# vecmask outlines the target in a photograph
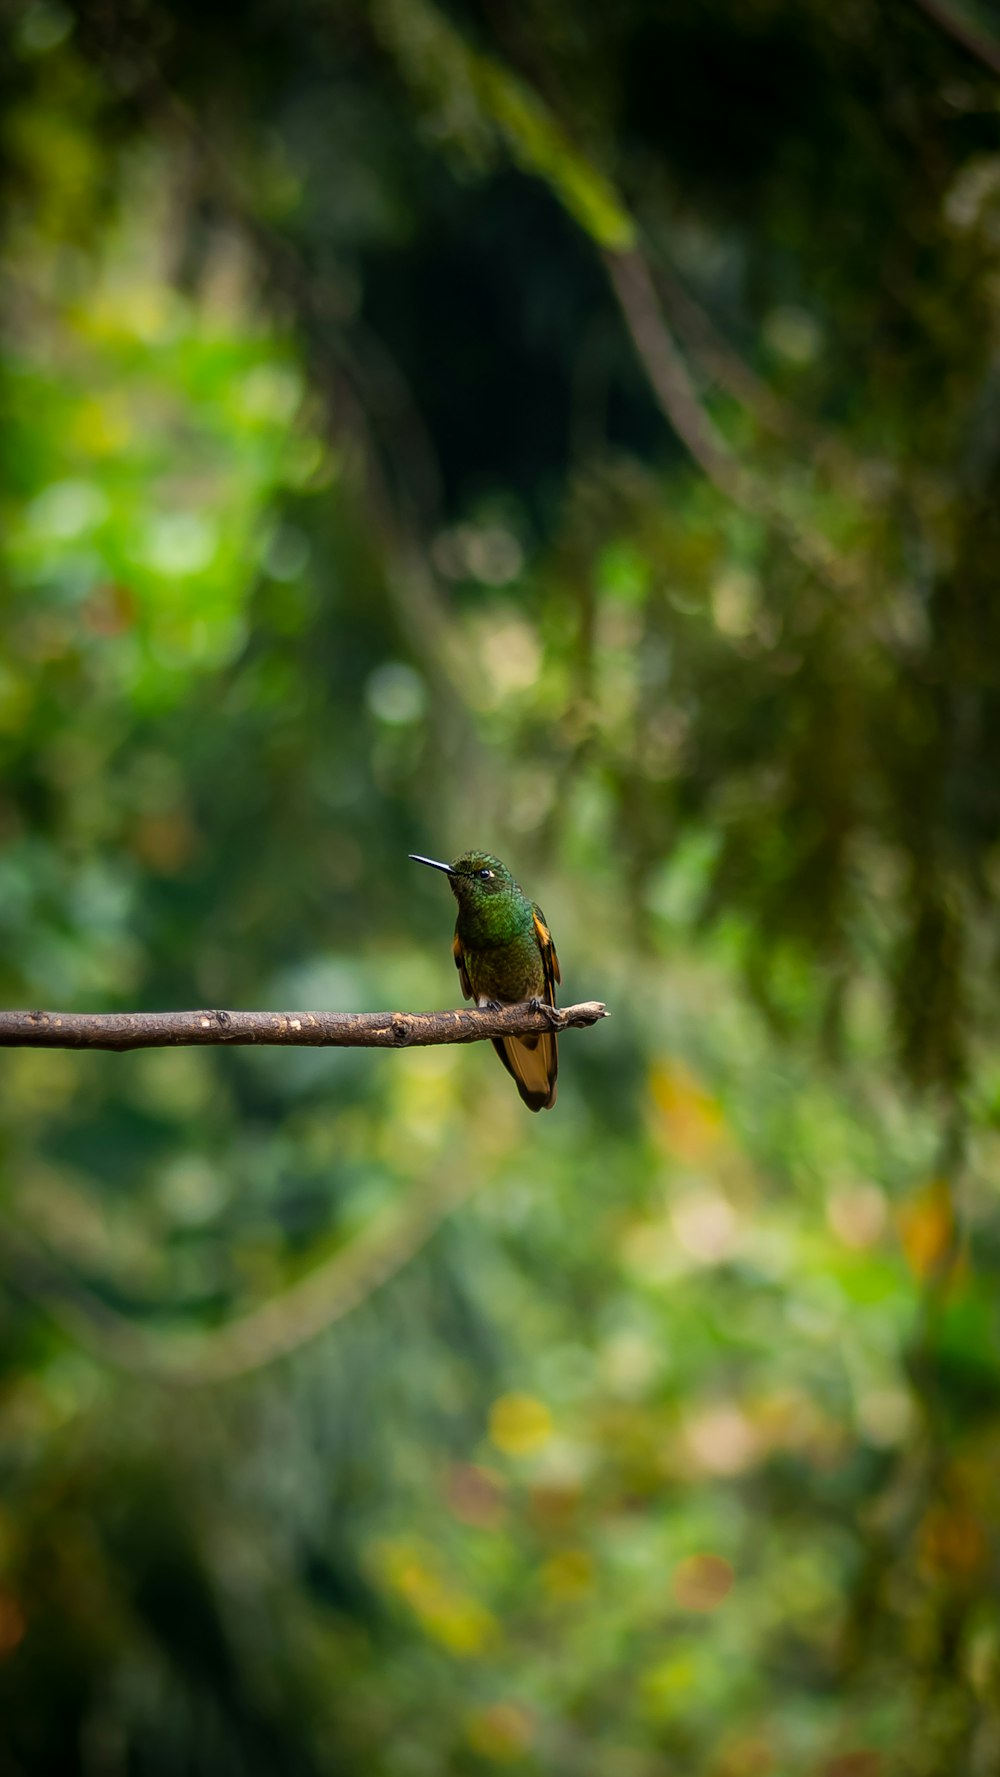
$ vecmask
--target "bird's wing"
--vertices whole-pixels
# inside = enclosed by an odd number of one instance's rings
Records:
[[[554,1031],[535,1036],[500,1039],[494,1040],[494,1046],[508,1071],[514,1079],[523,1102],[533,1111],[552,1108],[556,1099],[558,1064],[557,1040]],[[534,931],[543,965],[545,997],[550,1005],[555,1005],[555,985],[560,979],[558,959],[550,933],[540,908],[533,904]]]
[[[459,973],[460,982],[464,997],[472,998],[472,991],[459,934],[456,928],[453,944],[453,954],[456,967]]]
[[[542,912],[537,903],[532,906],[536,938],[542,958],[545,977],[546,997],[550,1005],[555,1005],[555,985],[561,978],[558,959],[552,937]]]
[[[533,1111],[550,1108],[555,1104],[558,1061],[555,1033],[546,1032],[537,1036],[493,1039],[493,1045],[505,1067],[515,1081],[522,1100]],[[543,963],[546,1000],[555,1005],[555,983],[560,980],[559,964],[551,936],[540,909],[533,905],[534,929]],[[460,938],[456,928],[452,951],[465,997],[473,997],[467,966]]]

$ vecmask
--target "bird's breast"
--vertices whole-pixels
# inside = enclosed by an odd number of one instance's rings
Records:
[[[544,970],[541,956],[536,943],[526,944],[508,944],[466,953],[466,968],[474,997],[479,1001],[495,1001],[515,1003],[538,996],[544,991]]]

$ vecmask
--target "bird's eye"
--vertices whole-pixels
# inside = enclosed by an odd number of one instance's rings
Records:
[[[490,880],[493,876],[493,871],[488,868],[482,868],[477,873],[478,877],[483,881]]]

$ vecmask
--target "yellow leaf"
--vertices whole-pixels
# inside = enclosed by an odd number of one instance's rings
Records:
[[[505,1455],[520,1456],[534,1453],[548,1441],[552,1433],[552,1419],[548,1408],[539,1399],[526,1394],[513,1393],[499,1397],[490,1411],[489,1426],[490,1439]]]
[[[456,1655],[475,1658],[495,1639],[497,1626],[492,1614],[478,1601],[451,1584],[436,1567],[433,1555],[413,1541],[386,1539],[373,1549],[373,1563],[384,1585],[398,1594],[414,1613],[425,1633]]]
[[[662,1132],[666,1147],[681,1159],[691,1161],[701,1160],[718,1146],[724,1127],[724,1118],[721,1106],[682,1063],[660,1062],[651,1067],[649,1085],[653,1101],[660,1114]]]
[[[949,1181],[936,1177],[901,1211],[899,1222],[904,1253],[915,1277],[925,1278],[942,1269],[954,1244],[956,1225],[953,1201]]]

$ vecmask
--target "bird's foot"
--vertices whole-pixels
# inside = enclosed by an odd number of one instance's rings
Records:
[[[561,1027],[561,1016],[557,1008],[553,1007],[549,1002],[538,997],[533,997],[529,1003],[531,1010],[544,1014],[552,1028],[557,1029]]]

